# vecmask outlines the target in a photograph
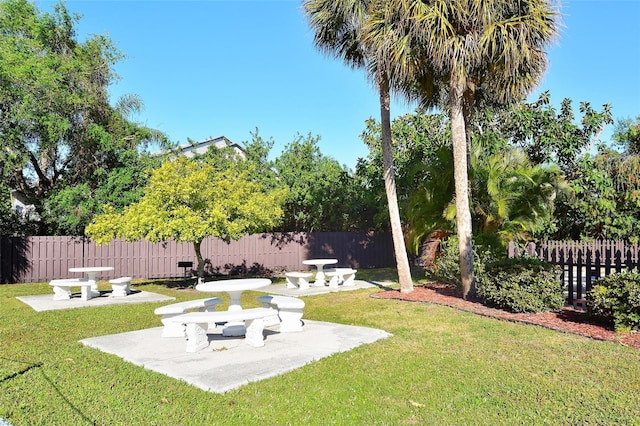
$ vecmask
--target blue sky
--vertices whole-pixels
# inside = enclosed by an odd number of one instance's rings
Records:
[[[298,134],[320,136],[320,151],[353,169],[358,158],[367,156],[367,148],[359,138],[368,117],[379,117],[378,96],[363,71],[355,71],[315,50],[300,0],[203,0],[181,1],[157,0],[66,0],[68,10],[83,15],[77,29],[81,40],[88,34],[106,34],[127,57],[115,66],[121,79],[111,87],[112,100],[126,93],[136,93],[144,101],[146,109],[133,120],[167,133],[171,140],[181,143],[224,135],[238,144],[249,140],[257,127],[261,136],[276,141],[271,156],[277,156]],[[534,100],[541,91],[549,90],[553,104],[559,105],[563,98],[573,99],[576,113],[582,100],[599,109],[603,103],[611,103],[614,118],[636,118],[640,113],[640,0],[565,0],[562,5],[563,27],[559,38],[549,51],[550,66],[539,86],[530,97]],[[392,115],[397,116],[414,110],[411,105],[398,101],[392,105]],[[55,1],[35,1],[40,10],[49,11]],[[609,126],[601,137],[608,141],[613,127]]]

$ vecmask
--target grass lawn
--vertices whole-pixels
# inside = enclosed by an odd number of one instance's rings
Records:
[[[222,395],[206,392],[169,377],[130,364],[117,357],[80,345],[79,339],[159,326],[160,322],[153,310],[164,303],[125,305],[41,312],[35,312],[15,296],[52,293],[49,284],[0,285],[0,416],[14,425],[247,425],[393,425],[598,424],[640,424],[640,351],[610,342],[603,342],[537,327],[488,318],[436,305],[369,298],[377,289],[335,293],[305,298],[305,318],[379,328],[392,333],[393,337],[323,359],[289,373],[243,387]],[[177,301],[203,297],[195,292],[152,283],[134,284],[134,288],[177,297]],[[387,278],[388,271],[358,271],[358,279]],[[243,293],[243,304],[257,306],[255,291]]]

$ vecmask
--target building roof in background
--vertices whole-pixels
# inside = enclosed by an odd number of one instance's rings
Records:
[[[196,154],[203,154],[208,150],[210,146],[214,146],[219,149],[230,147],[243,158],[245,158],[245,150],[239,145],[232,142],[224,136],[219,136],[217,137],[211,137],[202,141],[189,143],[182,145],[178,148],[185,156],[192,157]]]

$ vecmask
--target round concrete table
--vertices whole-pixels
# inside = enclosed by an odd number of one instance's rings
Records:
[[[325,286],[325,275],[323,269],[325,265],[335,264],[339,261],[336,259],[310,259],[308,260],[304,260],[302,263],[306,265],[313,265],[317,267],[316,278],[314,284],[316,286]]]
[[[104,272],[113,271],[115,267],[101,266],[93,266],[91,267],[75,267],[69,268],[69,272],[78,273],[86,273],[88,277],[88,281],[92,284],[91,285],[90,297],[94,297],[101,296],[97,286],[97,282],[96,277],[98,272]]]
[[[263,278],[252,278],[248,279],[234,279],[215,281],[197,284],[195,288],[199,291],[204,292],[212,292],[214,293],[225,292],[229,294],[229,311],[240,310],[242,309],[240,302],[242,292],[248,290],[253,290],[268,286],[273,282],[269,279]],[[244,323],[228,323],[223,330],[223,336],[240,336],[244,335],[246,331]]]

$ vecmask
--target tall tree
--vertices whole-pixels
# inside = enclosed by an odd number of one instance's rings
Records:
[[[116,77],[112,67],[122,56],[106,36],[95,35],[82,42],[76,39],[75,26],[79,19],[76,15],[70,14],[63,3],[56,5],[52,13],[42,13],[29,0],[2,0],[0,4],[0,138],[0,165],[4,168],[10,186],[18,191],[42,213],[42,205],[49,195],[59,190],[59,183],[63,181],[65,186],[92,180],[96,171],[118,165],[117,151],[124,149],[137,149],[140,143],[157,138],[157,133],[129,121],[121,110],[140,107],[136,97],[125,97],[116,107],[108,103],[108,86]]]
[[[336,160],[321,153],[318,145],[319,137],[297,135],[295,140],[287,144],[281,155],[274,161],[274,168],[281,183],[291,188],[284,207],[284,218],[281,231],[335,231],[348,230],[354,219],[351,216],[352,203],[344,201],[354,199],[355,185],[354,181],[347,169],[339,164]]]
[[[615,174],[609,164],[621,164],[625,162],[611,161],[616,155],[599,146],[603,143],[598,139],[607,125],[613,122],[609,105],[603,104],[601,110],[596,110],[587,102],[579,102],[579,115],[574,110],[572,100],[566,98],[561,101],[559,109],[552,106],[550,93],[544,92],[533,102],[521,102],[508,109],[491,123],[487,123],[487,128],[502,133],[513,145],[521,147],[534,164],[557,164],[576,196],[559,198],[556,204],[556,227],[548,227],[546,235],[540,235],[541,238],[574,239],[620,235],[616,231],[610,232],[612,228],[627,229],[627,223],[619,223],[620,228],[612,224],[617,221],[612,218],[625,210],[613,201],[618,190],[614,188],[612,178]],[[595,146],[599,151],[595,159],[591,154]]]
[[[319,49],[342,60],[352,68],[365,68],[378,89],[380,106],[383,166],[383,170],[388,209],[401,292],[405,293],[413,291],[413,283],[403,233],[398,205],[391,135],[390,102],[391,91],[396,77],[386,65],[391,59],[388,55],[392,53],[382,49],[377,51],[370,45],[365,43],[364,28],[370,13],[369,7],[373,2],[366,0],[347,0],[343,1],[327,0],[304,0],[303,5],[311,26],[315,33],[314,42]]]
[[[432,105],[439,85],[446,81],[447,108],[451,123],[454,166],[456,217],[456,229],[458,236],[463,298],[474,293],[472,230],[468,168],[469,145],[471,138],[471,121],[476,100],[482,98],[489,102],[504,103],[523,99],[538,81],[546,66],[546,54],[544,49],[555,38],[557,31],[556,19],[558,14],[549,0],[438,0],[411,2],[398,0],[383,3],[371,24],[379,28],[386,28],[392,23],[403,30],[396,33],[376,31],[376,36],[386,36],[378,44],[395,46],[395,52],[410,52],[420,66],[412,68],[418,94],[426,107]],[[401,55],[395,62],[406,63]]]
[[[90,223],[94,216],[103,213],[102,207],[108,204],[119,212],[142,197],[144,189],[149,180],[149,175],[151,170],[160,166],[163,160],[162,156],[141,154],[133,150],[125,150],[117,154],[118,164],[107,170],[103,169],[96,170],[91,179],[77,183],[63,181],[58,184],[56,189],[44,201],[44,206],[41,221],[45,223],[49,235],[83,235],[85,227]]]
[[[227,241],[236,240],[248,233],[266,231],[274,227],[282,216],[281,204],[286,191],[278,189],[266,191],[260,183],[248,178],[248,173],[231,163],[223,170],[208,161],[189,160],[182,156],[172,161],[168,161],[153,172],[144,195],[138,202],[126,207],[122,213],[118,213],[111,207],[105,207],[105,213],[96,217],[86,229],[86,234],[100,244],[107,243],[116,237],[131,241],[146,239],[152,242],[172,240],[192,243],[198,260],[198,277],[204,277],[204,259],[201,252],[201,244],[205,237],[213,236]]]
[[[513,143],[522,147],[532,162],[538,164],[553,162],[559,165],[568,180],[575,176],[580,159],[589,153],[591,149],[601,143],[599,137],[607,125],[613,123],[609,104],[602,105],[602,111],[597,111],[587,102],[581,102],[579,108],[581,116],[576,124],[576,116],[570,99],[566,98],[562,100],[559,111],[551,105],[551,96],[549,92],[543,92],[534,102],[522,102],[514,105],[497,125],[501,127]]]
[[[640,115],[633,120],[629,119],[619,120],[616,125],[613,137],[614,141],[625,150],[628,154],[640,155]]]

